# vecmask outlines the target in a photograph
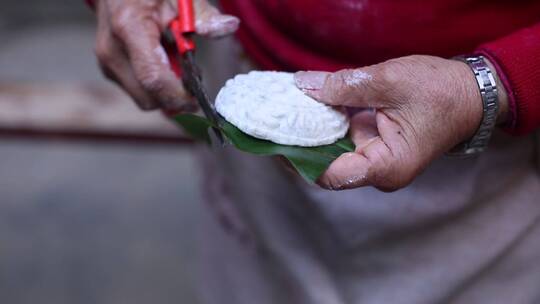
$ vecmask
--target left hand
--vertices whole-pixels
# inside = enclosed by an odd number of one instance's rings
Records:
[[[325,188],[336,190],[348,189],[370,185],[385,191],[393,191],[404,187],[410,183],[434,160],[459,143],[473,136],[481,122],[483,107],[477,83],[471,70],[466,64],[458,61],[429,56],[410,56],[359,69],[339,71],[335,73],[317,72],[297,72],[296,77],[297,86],[310,96],[329,105],[353,107],[364,109],[351,118],[350,134],[356,146],[356,151],[344,154],[334,161],[319,180],[319,184]],[[505,114],[506,100],[503,86],[500,85],[501,116]]]
[[[183,87],[180,79],[172,71],[165,50],[161,44],[161,36],[171,22],[177,15],[177,1],[171,0],[96,0],[97,22],[96,54],[101,68],[106,77],[120,85],[133,99],[142,110],[150,110],[161,109],[177,113],[195,111],[197,105],[192,97]],[[207,0],[194,0],[196,25],[197,34],[207,37],[215,38],[234,33],[240,23],[237,17],[222,14]]]

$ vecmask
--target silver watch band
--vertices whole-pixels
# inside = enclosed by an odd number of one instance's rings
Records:
[[[483,56],[476,56],[472,57],[455,57],[454,59],[462,61],[469,65],[476,79],[480,90],[483,106],[483,117],[480,126],[474,136],[469,140],[459,145],[446,154],[452,156],[474,156],[484,151],[487,147],[492,133],[495,126],[499,109],[499,102],[497,84],[494,76],[491,70],[485,61]]]

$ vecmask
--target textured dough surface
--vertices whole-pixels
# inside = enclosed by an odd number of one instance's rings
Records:
[[[293,73],[252,71],[248,74],[241,74],[229,80],[219,93],[216,100],[216,110],[228,121],[244,132],[252,136],[285,145],[310,146],[330,145],[346,135],[349,125],[347,116],[342,113],[307,96],[295,85]]]

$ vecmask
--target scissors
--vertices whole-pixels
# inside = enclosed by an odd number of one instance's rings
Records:
[[[193,0],[177,0],[178,8],[178,17],[171,21],[163,36],[164,44],[168,54],[171,67],[182,79],[184,85],[188,92],[195,97],[205,116],[212,124],[212,132],[222,146],[224,142],[223,136],[219,128],[221,125],[222,119],[216,111],[214,106],[210,101],[206,90],[202,82],[201,70],[195,61],[195,52],[196,46],[193,37],[195,33],[195,15],[194,11]]]

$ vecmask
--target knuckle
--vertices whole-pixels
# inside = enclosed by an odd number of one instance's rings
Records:
[[[155,95],[159,95],[163,92],[165,87],[164,83],[164,79],[158,70],[150,67],[144,69],[136,75],[142,86],[144,90],[150,93]]]
[[[162,69],[161,67],[147,63],[145,66],[139,67],[138,72],[136,76],[140,84],[144,91],[157,100],[163,107],[174,108],[184,105],[182,101],[188,99],[182,88],[181,84],[175,76],[168,71]]]
[[[404,76],[403,71],[405,68],[403,62],[398,60],[391,60],[386,62],[379,65],[376,74],[376,81],[379,85],[387,87],[390,86],[395,86],[401,83]]]
[[[415,79],[415,75],[412,75],[410,65],[407,60],[397,59],[393,59],[378,65],[377,65],[373,73],[373,80],[370,85],[374,92],[376,92],[379,98],[383,98],[388,101],[393,101],[398,104],[407,100],[414,91],[416,86],[411,86],[411,79]]]

